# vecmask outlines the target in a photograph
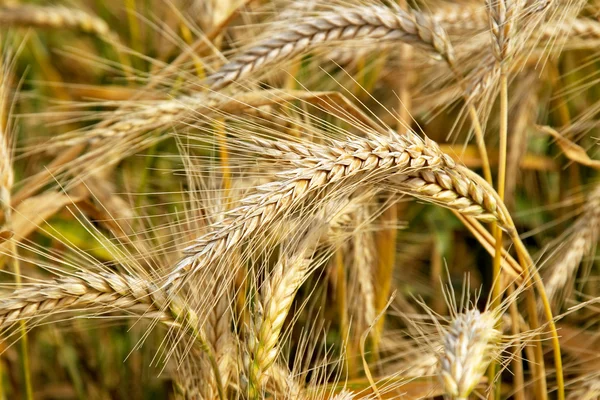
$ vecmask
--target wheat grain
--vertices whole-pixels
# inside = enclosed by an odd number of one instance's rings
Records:
[[[346,8],[324,13],[318,16],[302,19],[291,28],[282,32],[276,32],[267,39],[238,54],[232,61],[222,67],[208,79],[211,89],[218,90],[255,72],[268,66],[308,51],[318,46],[323,46],[340,41],[398,41],[422,47],[436,55],[441,55],[446,58],[454,57],[447,45],[448,41],[443,31],[439,30],[426,15],[415,12],[407,12],[399,9],[395,10],[379,6],[362,6],[364,7]]]
[[[495,328],[497,318],[490,312],[480,313],[476,308],[454,316],[442,339],[443,353],[440,357],[439,375],[447,394],[458,400],[466,400],[478,383],[485,372],[491,360],[498,354],[498,344],[501,334]]]

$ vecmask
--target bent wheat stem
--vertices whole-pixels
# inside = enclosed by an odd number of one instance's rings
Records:
[[[511,238],[526,273],[532,275],[533,281],[541,299],[545,315],[548,320],[549,329],[551,337],[554,355],[554,360],[556,372],[557,388],[557,393],[559,400],[565,400],[565,395],[564,376],[563,372],[561,350],[560,342],[550,303],[545,290],[544,284],[536,268],[525,268],[525,265],[534,266],[533,261],[516,231],[511,231]],[[532,296],[528,296],[528,307],[530,311],[537,313],[537,308],[535,304],[535,298]],[[541,352],[541,342],[538,346]],[[531,326],[535,329],[537,327]]]

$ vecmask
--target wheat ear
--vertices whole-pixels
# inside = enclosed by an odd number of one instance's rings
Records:
[[[367,40],[398,41],[421,47],[433,54],[454,57],[447,45],[447,39],[444,33],[431,28],[431,21],[424,15],[413,11],[409,12],[380,6],[362,6],[364,7],[345,8],[302,19],[289,29],[275,33],[270,37],[235,56],[233,60],[219,69],[216,73],[208,78],[211,89],[218,90],[263,68],[288,59],[317,47],[324,46],[340,41],[363,41]]]
[[[222,291],[222,283],[215,278],[212,283],[213,290],[212,291],[216,301],[215,305],[208,315],[204,328],[207,344],[212,348],[220,371],[221,383],[224,388],[228,387],[229,382],[232,371],[234,358],[233,354],[234,338],[231,331],[231,326],[233,318],[231,311],[231,302],[229,296],[230,290]],[[206,386],[212,386],[212,397],[217,393],[218,389],[214,374],[207,374],[210,370],[204,368],[202,371],[202,377],[201,381]]]
[[[123,311],[146,318],[152,319],[192,335],[201,349],[207,354],[216,380],[219,398],[224,399],[224,394],[219,366],[200,326],[200,319],[193,309],[187,306],[185,300],[175,295],[166,296],[165,292],[148,280],[131,276],[108,273],[94,273],[87,272],[53,280],[40,284],[35,284],[19,289],[0,299],[0,330],[6,330],[19,321],[25,321],[49,316],[62,311],[95,308],[105,311]]]
[[[70,8],[54,6],[18,5],[20,6],[8,6],[0,7],[0,23],[11,26],[39,27],[57,29],[68,29],[77,30],[103,37],[108,36],[111,32],[109,26],[104,20],[80,10]]]
[[[600,396],[600,376],[598,372],[594,372],[577,380],[575,383],[578,387],[573,390],[568,394],[567,399],[570,400],[597,400]]]
[[[259,304],[260,309],[257,320],[253,324],[248,340],[248,352],[249,358],[247,362],[248,393],[249,399],[259,399],[268,378],[268,372],[275,361],[279,351],[278,344],[280,334],[296,293],[304,281],[309,270],[310,260],[305,257],[305,252],[303,251],[290,257],[284,255],[274,268],[269,281],[263,286]]]
[[[94,307],[126,311],[130,311],[136,314],[142,313],[151,318],[157,318],[170,323],[174,322],[173,318],[177,317],[186,322],[198,321],[198,316],[180,301],[168,298],[152,283],[146,280],[130,276],[105,273],[98,274],[88,272],[53,280],[42,284],[28,285],[20,289],[14,290],[11,294],[0,299],[0,329],[6,329],[16,322],[50,315],[54,313],[76,308],[86,309]]]
[[[427,138],[422,139],[415,133],[411,131],[402,136],[393,134],[388,138],[381,137],[370,140],[349,140],[345,142],[336,142],[331,145],[287,146],[263,140],[266,149],[275,153],[284,147],[296,153],[292,155],[298,168],[280,173],[280,180],[258,187],[259,194],[249,196],[241,201],[243,205],[229,212],[223,221],[213,226],[213,232],[199,238],[196,243],[185,250],[189,255],[180,261],[169,276],[166,284],[171,285],[189,273],[202,269],[230,250],[259,229],[267,227],[279,218],[295,209],[312,205],[319,200],[342,192],[348,194],[362,184],[388,186],[421,199],[455,210],[483,221],[495,221],[503,228],[512,229],[512,222],[503,205],[498,203],[497,196],[491,187],[473,172],[455,164],[451,157],[441,151],[436,143]]]
[[[357,330],[360,334],[371,325],[376,318],[375,297],[374,280],[373,276],[376,265],[376,251],[374,237],[368,226],[364,226],[368,221],[368,212],[365,206],[357,211],[355,215],[358,226],[357,230],[353,236],[353,251],[354,257],[352,265],[356,276],[356,284],[358,285],[360,296],[357,296],[359,300],[354,302],[360,311]]]
[[[439,368],[439,375],[447,394],[456,400],[467,400],[469,395],[480,381],[490,363],[498,353],[501,334],[494,328],[498,320],[493,313],[488,311],[482,313],[475,309],[456,315],[450,323],[442,339],[443,353],[440,357]]]
[[[561,291],[576,272],[579,265],[584,257],[597,245],[600,234],[600,185],[597,185],[588,196],[585,204],[583,213],[570,229],[571,237],[565,242],[563,237],[552,244],[556,246],[564,246],[565,250],[549,267],[544,279],[546,290],[549,298],[556,300],[558,293]]]
[[[289,372],[287,365],[275,362],[269,370],[269,380],[267,384],[267,391],[280,394],[285,399],[302,399],[303,398],[302,384]]]

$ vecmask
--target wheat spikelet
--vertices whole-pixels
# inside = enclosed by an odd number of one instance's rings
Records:
[[[440,357],[439,370],[439,375],[447,394],[458,400],[465,400],[480,381],[490,362],[496,355],[498,351],[498,344],[501,334],[495,328],[497,319],[491,311],[480,313],[476,308],[454,316],[442,339],[443,353]]]
[[[416,12],[408,12],[398,9],[394,10],[379,6],[362,6],[364,7],[344,8],[301,20],[290,29],[277,33],[238,55],[229,63],[225,65],[209,78],[210,85],[213,90],[221,89],[230,84],[241,79],[258,70],[273,64],[290,58],[319,46],[327,45],[339,41],[363,41],[367,40],[398,41],[418,46],[447,58],[454,58],[444,32],[438,28],[428,17]]]
[[[565,241],[562,237],[552,245],[564,247],[564,252],[561,252],[558,258],[554,260],[548,268],[544,281],[549,298],[556,300],[559,293],[576,272],[579,265],[584,257],[597,245],[600,232],[600,185],[596,185],[588,197],[582,214],[569,231],[570,237]]]
[[[0,23],[9,26],[39,27],[57,29],[69,29],[76,30],[100,36],[109,36],[110,32],[110,28],[104,20],[80,10],[65,7],[53,6],[17,5],[0,7]]]
[[[510,53],[511,49],[511,43],[510,39],[512,35],[513,25],[513,19],[515,8],[514,0],[487,0],[486,3],[488,8],[490,27],[492,35],[492,43],[493,53],[499,63],[505,60]]]

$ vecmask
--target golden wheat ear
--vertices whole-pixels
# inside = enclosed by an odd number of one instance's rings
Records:
[[[595,372],[576,378],[568,384],[573,388],[568,393],[567,400],[594,400],[600,398],[600,373]]]
[[[0,22],[6,26],[41,27],[41,28],[64,29],[78,30],[83,32],[97,35],[102,37],[110,34],[110,29],[107,23],[102,19],[80,10],[64,7],[39,6],[31,5],[14,5],[0,7]]]
[[[434,55],[452,59],[453,53],[444,31],[434,27],[432,19],[415,11],[407,11],[380,6],[363,6],[350,8],[345,7],[335,11],[325,12],[318,16],[302,19],[290,28],[281,32],[274,32],[270,38],[242,52],[208,78],[208,83],[212,90],[219,90],[260,70],[307,52],[317,47],[321,47],[341,42],[356,42],[387,41],[408,43],[422,48]]]
[[[573,280],[579,266],[584,258],[595,250],[600,236],[600,185],[596,185],[587,196],[581,216],[576,220],[566,233],[553,242],[548,246],[551,252],[549,263],[543,272],[543,276],[548,296],[554,303],[554,307],[560,307],[564,301],[565,289],[569,281]]]
[[[495,327],[497,323],[497,316],[490,312],[479,312],[476,308],[457,315],[453,318],[442,337],[443,353],[440,358],[439,376],[445,388],[446,393],[454,399],[461,400],[466,400],[484,375],[490,363],[498,354],[500,349],[499,345],[501,334]]]
[[[327,196],[332,199],[348,195],[360,189],[362,183],[368,183],[372,187],[392,188],[483,221],[496,221],[501,228],[512,229],[512,221],[494,191],[486,182],[473,172],[456,164],[451,157],[441,151],[438,145],[428,138],[424,140],[411,130],[405,134],[383,137],[372,133],[373,140],[349,140],[345,142],[334,142],[331,146],[315,145],[303,148],[296,164],[300,167],[279,173],[279,180],[260,186],[257,193],[242,200],[244,205],[230,211],[224,220],[213,226],[213,231],[197,240],[195,244],[185,249],[189,255],[178,263],[168,278],[166,285],[175,285],[189,274],[202,270],[247,239],[261,228],[266,228],[283,217],[303,209],[309,209]],[[276,146],[270,145],[269,149],[281,149]]]

